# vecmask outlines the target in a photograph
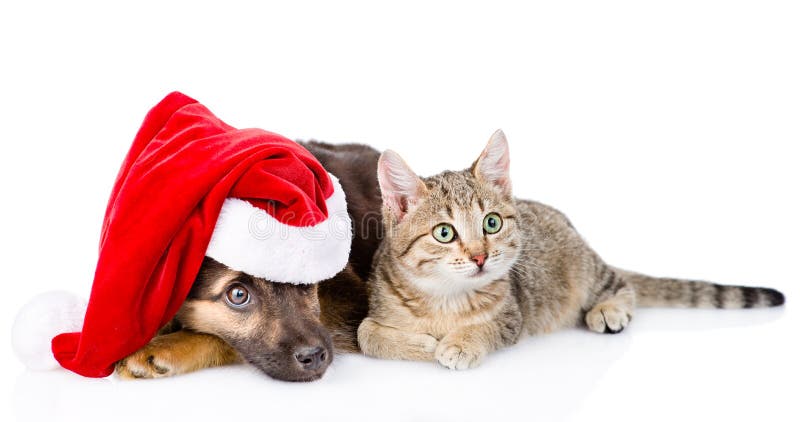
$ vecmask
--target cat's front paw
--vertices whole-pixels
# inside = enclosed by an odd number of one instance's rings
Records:
[[[587,325],[590,330],[600,333],[608,333],[615,334],[620,332],[625,329],[630,321],[631,317],[630,313],[623,307],[617,306],[613,304],[601,303],[588,312],[585,319]]]
[[[463,370],[478,367],[487,353],[485,348],[467,342],[459,341],[455,339],[445,338],[440,342],[435,351],[435,357],[438,362],[449,369],[458,370]]]
[[[426,334],[414,334],[409,336],[409,343],[412,347],[417,348],[423,352],[421,353],[427,354],[434,353],[439,343],[439,341],[434,337],[430,335]]]
[[[435,337],[427,334],[404,331],[380,324],[370,316],[362,321],[357,331],[357,338],[359,346],[362,352],[368,355],[381,358],[426,361],[433,360],[438,341]]]

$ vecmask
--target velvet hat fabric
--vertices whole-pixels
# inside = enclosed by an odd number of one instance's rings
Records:
[[[194,99],[177,92],[168,95],[148,113],[120,169],[105,214],[94,281],[80,332],[62,332],[52,339],[52,354],[62,367],[88,377],[103,377],[112,374],[116,362],[147,344],[162,326],[173,318],[186,297],[206,255],[234,269],[275,282],[312,283],[332,277],[346,265],[352,236],[344,195],[338,183],[307,150],[287,138],[259,129],[236,129],[224,123]],[[19,333],[40,331],[14,328]]]

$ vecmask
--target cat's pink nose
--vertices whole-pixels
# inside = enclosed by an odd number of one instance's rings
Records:
[[[471,257],[471,260],[476,263],[479,268],[482,268],[485,262],[487,256],[484,252],[484,254],[475,255]]]

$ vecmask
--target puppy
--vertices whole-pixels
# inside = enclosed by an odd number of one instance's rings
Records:
[[[332,360],[334,351],[350,352],[358,350],[355,333],[358,325],[366,314],[366,290],[363,282],[349,269],[319,285],[300,285],[272,282],[232,270],[207,256],[187,298],[174,319],[146,346],[118,363],[116,369],[121,378],[154,378],[182,374],[203,368],[242,362],[247,362],[274,378],[287,381],[312,381],[321,377]]]
[[[334,352],[358,352],[356,329],[367,314],[367,294],[365,280],[372,265],[372,258],[382,238],[381,199],[376,177],[379,152],[367,146],[352,144],[334,145],[311,141],[301,143],[316,157],[327,170],[339,179],[348,201],[348,212],[354,224],[353,242],[348,267],[335,277],[315,285],[298,285],[272,282],[233,270],[210,258],[206,258],[187,298],[174,319],[146,346],[117,363],[117,372],[121,378],[156,378],[188,373],[199,369],[241,362],[247,362],[273,378],[289,381],[312,381],[321,377],[332,360]]]

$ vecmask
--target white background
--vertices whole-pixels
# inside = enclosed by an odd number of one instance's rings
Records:
[[[17,309],[34,294],[58,288],[89,294],[101,219],[116,171],[146,111],[173,89],[195,97],[233,126],[265,128],[293,138],[316,138],[334,142],[361,142],[398,151],[423,175],[470,164],[495,128],[504,128],[511,145],[515,194],[545,202],[564,210],[591,244],[612,264],[650,273],[777,287],[788,295],[788,305],[781,309],[737,311],[643,310],[622,335],[604,336],[577,329],[531,339],[492,355],[479,369],[457,374],[431,364],[379,361],[358,356],[339,357],[322,380],[311,385],[276,382],[246,367],[216,369],[167,380],[132,382],[84,379],[64,371],[31,374],[14,359],[7,340],[0,341],[0,418],[4,420],[165,420],[239,418],[265,420],[553,420],[800,420],[798,397],[798,266],[800,153],[800,14],[797,1],[536,1],[525,4],[403,2],[398,4],[281,2],[280,6],[192,2],[24,2],[4,1],[0,7],[0,250],[3,302],[0,312],[0,331],[6,340]]]

